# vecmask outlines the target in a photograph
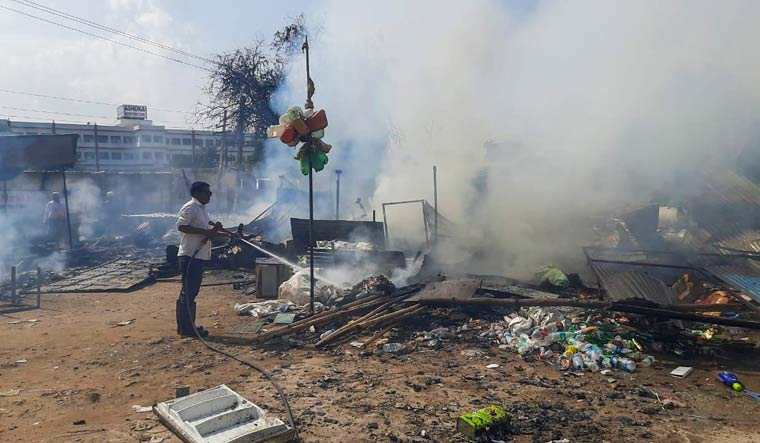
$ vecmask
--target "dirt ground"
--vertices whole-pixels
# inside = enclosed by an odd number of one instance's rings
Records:
[[[454,430],[457,416],[490,404],[501,404],[513,414],[514,428],[507,442],[546,442],[565,438],[571,442],[760,442],[760,402],[746,395],[735,393],[716,382],[719,369],[734,369],[748,387],[760,390],[760,368],[749,355],[736,357],[735,364],[712,361],[666,361],[633,373],[566,375],[539,361],[526,362],[510,351],[453,339],[437,350],[421,348],[400,356],[358,350],[347,345],[326,352],[293,348],[285,344],[259,350],[218,337],[245,319],[234,315],[233,303],[249,300],[229,286],[204,287],[199,302],[199,322],[217,336],[215,343],[270,370],[288,395],[304,442],[465,442]],[[179,442],[149,413],[134,412],[132,405],[148,406],[173,397],[176,386],[190,386],[192,392],[224,383],[285,420],[284,410],[270,385],[253,371],[210,351],[197,341],[175,336],[174,307],[179,283],[158,283],[130,293],[43,295],[43,309],[0,316],[0,442]],[[657,399],[649,398],[642,388],[648,388],[663,398],[674,397],[685,406],[666,410]],[[683,380],[667,376],[672,367],[683,364],[696,367],[694,374]],[[115,323],[133,319],[132,324],[114,327]],[[499,369],[485,369],[488,363],[499,363]]]

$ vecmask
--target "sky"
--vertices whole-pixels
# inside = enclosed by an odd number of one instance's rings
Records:
[[[201,89],[206,81],[206,71],[129,48],[0,8],[0,43],[3,65],[0,71],[0,89],[118,104],[124,103],[148,105],[149,117],[170,127],[187,127],[192,116],[179,112],[163,112],[155,109],[189,112],[205,99]],[[284,2],[255,0],[251,1],[113,0],[102,1],[86,0],[37,0],[35,3],[204,57],[250,44],[258,37],[268,38],[290,18],[302,13],[318,16],[317,2],[298,0]],[[0,119],[14,114],[20,120],[96,121],[100,123],[113,123],[116,107],[72,102],[0,92]],[[1,6],[77,28],[135,46],[179,58],[190,63],[206,66],[203,62],[168,52],[58,17],[12,0],[0,0]],[[31,110],[82,114],[78,116],[37,112]]]

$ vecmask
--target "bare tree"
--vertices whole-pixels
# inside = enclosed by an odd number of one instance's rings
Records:
[[[305,28],[303,16],[298,16],[288,25],[275,33],[270,42],[260,38],[250,46],[223,53],[214,57],[215,65],[204,90],[209,96],[209,104],[203,107],[198,114],[198,119],[213,122],[221,126],[225,110],[227,112],[227,127],[234,130],[240,136],[245,132],[251,132],[264,138],[268,126],[277,123],[278,117],[270,107],[271,99],[284,78],[286,65],[291,55],[295,53],[305,35]]]

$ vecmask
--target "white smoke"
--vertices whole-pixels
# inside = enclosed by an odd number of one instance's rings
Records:
[[[326,171],[316,175],[317,186],[331,186],[333,169],[342,169],[347,204],[359,195],[372,195],[371,207],[378,210],[382,201],[424,198],[432,202],[432,165],[438,165],[440,211],[462,228],[457,238],[476,252],[468,264],[473,271],[528,275],[543,265],[581,256],[579,247],[591,241],[588,216],[648,199],[663,186],[679,189],[693,173],[731,164],[740,150],[758,141],[757,119],[760,108],[760,60],[752,56],[760,31],[755,18],[760,16],[760,3],[692,1],[650,2],[539,2],[528,9],[517,10],[516,4],[488,1],[342,2],[329,2],[317,21],[319,33],[311,39],[311,74],[316,84],[315,105],[326,110],[330,121],[325,140],[334,145]],[[295,59],[285,87],[274,103],[281,110],[304,101],[305,73],[302,58]],[[497,143],[487,154],[484,143],[490,140]],[[277,146],[285,158],[286,148]]]

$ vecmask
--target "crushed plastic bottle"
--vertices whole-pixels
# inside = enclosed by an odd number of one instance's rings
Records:
[[[554,342],[566,341],[570,336],[570,334],[566,332],[558,331],[559,332],[555,332],[548,335],[547,338],[549,340],[553,343]]]
[[[509,332],[505,332],[503,335],[504,341],[506,344],[511,346],[514,342],[515,339],[513,335]]]
[[[652,356],[650,355],[641,360],[641,366],[644,367],[649,367],[655,362],[655,358]]]
[[[589,344],[585,349],[585,355],[587,360],[596,363],[602,358],[603,354],[601,349],[595,345]]]

